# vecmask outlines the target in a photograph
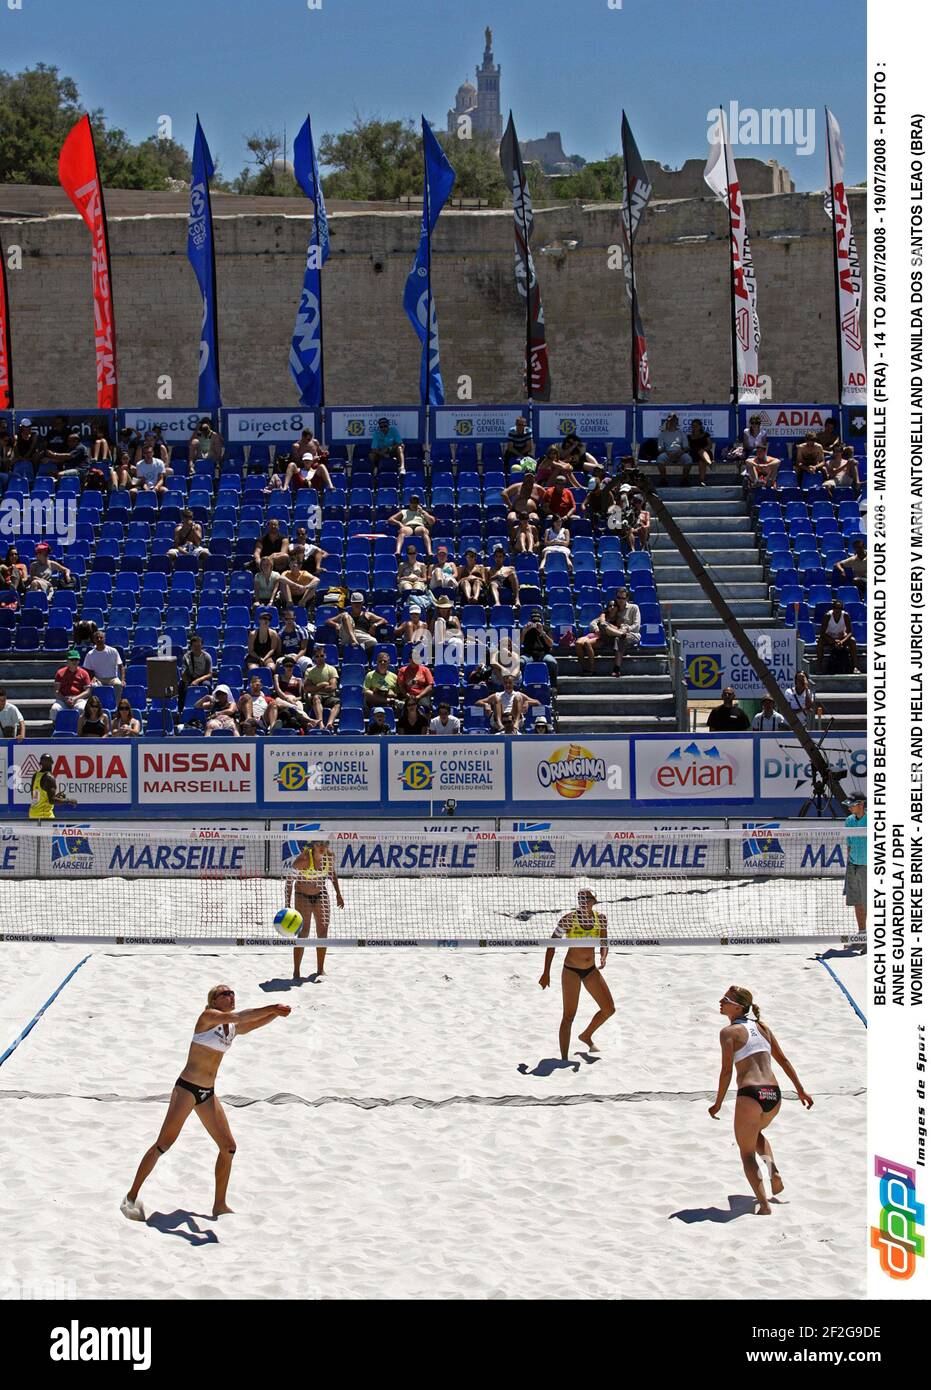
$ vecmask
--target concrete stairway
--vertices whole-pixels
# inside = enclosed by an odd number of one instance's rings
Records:
[[[816,696],[816,704],[823,707],[822,729],[832,721],[831,726],[832,733],[847,730],[864,730],[867,724],[867,694],[866,675],[864,671],[838,675],[818,674],[815,665],[813,648],[806,653],[809,658],[809,677]]]
[[[740,484],[723,484],[704,487],[668,487],[658,494],[696,552],[737,618],[765,626],[773,621],[773,612],[752,522]],[[657,517],[653,521],[652,556],[659,600],[664,616],[671,618],[675,627],[698,621],[711,619],[716,626],[720,622],[710,601],[706,598],[672,539],[667,535]]]
[[[54,674],[65,662],[63,656],[50,659],[41,655],[35,658],[25,654],[0,660],[0,687],[6,689],[8,700],[19,708],[25,721],[27,738],[47,737],[51,732],[50,707],[55,697]]]
[[[622,663],[622,675],[618,678],[611,676],[612,661],[610,657],[595,657],[595,674],[581,676],[575,657],[558,655],[559,682],[556,706],[559,734],[571,734],[659,732],[676,729],[674,690],[667,656],[663,654],[627,656]]]

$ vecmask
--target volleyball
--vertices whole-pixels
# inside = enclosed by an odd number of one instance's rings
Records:
[[[291,908],[283,908],[276,915],[274,919],[274,926],[280,935],[290,938],[296,936],[300,931],[303,925],[302,915],[297,911]]]

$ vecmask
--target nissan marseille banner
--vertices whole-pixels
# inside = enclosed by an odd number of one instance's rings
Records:
[[[431,410],[430,437],[434,441],[487,440],[504,443],[518,416],[526,417],[526,406],[518,403],[513,405],[465,406],[437,407]]]
[[[504,742],[476,739],[459,741],[453,738],[434,738],[421,743],[415,740],[402,742],[391,739],[388,748],[388,800],[392,803],[411,803],[448,800],[497,802],[505,800],[505,768],[506,750]]]
[[[529,740],[515,739],[511,747],[513,800],[552,802],[555,807],[577,802],[610,804],[629,799],[630,739],[601,739],[590,747],[582,736],[575,738],[534,738]]]
[[[712,133],[710,151],[704,174],[705,181],[727,209],[730,229],[732,291],[732,331],[736,361],[737,379],[735,383],[737,402],[758,402],[760,397],[759,359],[760,329],[757,307],[756,283],[744,206],[722,109]]]
[[[424,416],[421,410],[407,406],[359,406],[355,407],[328,407],[325,412],[325,436],[327,444],[369,444],[379,418],[387,418],[390,425],[396,427],[402,439],[424,441]]]
[[[754,794],[754,755],[755,741],[752,736],[691,738],[687,733],[675,738],[645,738],[636,740],[635,755],[636,795],[638,801],[688,800],[695,801],[719,801],[731,799],[752,799]]]
[[[305,429],[316,433],[317,427],[315,410],[280,410],[259,408],[255,409],[222,409],[221,414],[221,431],[227,444],[271,443],[289,445],[297,440]]]
[[[176,741],[167,747],[165,741],[156,744],[140,743],[138,757],[138,799],[139,804],[193,806],[212,801],[255,804],[258,799],[257,775],[258,749],[255,743],[243,740],[223,741],[218,744],[202,741],[187,743]]]
[[[824,207],[833,224],[835,249],[835,289],[838,311],[838,345],[842,398],[843,405],[866,405],[866,378],[861,326],[861,305],[862,283],[858,252],[852,229],[852,221],[844,183],[845,149],[838,122],[829,108],[825,108],[827,131],[827,188]]]
[[[132,772],[133,742],[109,740],[91,745],[87,743],[44,742],[32,741],[13,745],[12,791],[14,807],[28,807],[31,803],[32,778],[39,769],[40,758],[46,753],[52,757],[52,772],[59,790],[68,799],[77,802],[82,812],[87,808],[129,805],[132,799]],[[64,808],[60,814],[68,814]]]
[[[109,243],[103,191],[100,179],[90,118],[86,114],[70,131],[62,146],[59,157],[59,182],[89,229],[92,239],[92,282],[97,391],[97,405],[102,408],[117,407],[117,377],[116,344]]]
[[[377,802],[381,800],[380,739],[360,740],[314,738],[294,741],[277,740],[263,746],[264,762],[264,800],[267,805],[302,802],[312,807],[318,803],[356,803]]]

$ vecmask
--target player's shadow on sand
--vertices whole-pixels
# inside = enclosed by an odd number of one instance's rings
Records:
[[[303,976],[299,979],[287,978],[279,978],[260,982],[259,987],[263,992],[288,992],[294,989],[299,989],[305,984],[316,984],[319,977],[315,971],[310,974]]]
[[[213,1218],[179,1209],[168,1213],[155,1212],[147,1218],[146,1225],[163,1233],[181,1238],[193,1246],[202,1246],[220,1243],[215,1230],[202,1230],[196,1223],[195,1217],[206,1220]],[[178,1229],[186,1225],[188,1230]]]
[[[741,1194],[728,1196],[729,1209],[725,1210],[715,1207],[682,1210],[671,1214],[668,1219],[678,1219],[687,1224],[692,1224],[705,1221],[715,1223],[729,1222],[740,1217],[753,1214],[756,1206],[754,1196]]]
[[[553,1058],[543,1058],[531,1069],[527,1063],[518,1064],[517,1070],[521,1075],[548,1077],[556,1071],[569,1069],[576,1073],[580,1071],[582,1060],[590,1064],[601,1059],[587,1052],[578,1052],[571,1059]]]

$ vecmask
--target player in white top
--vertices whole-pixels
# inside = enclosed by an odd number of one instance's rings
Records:
[[[289,1006],[278,1004],[236,1011],[234,993],[227,985],[216,985],[208,993],[206,1007],[198,1016],[186,1063],[172,1090],[168,1110],[155,1143],[144,1154],[128,1193],[121,1204],[121,1211],[128,1219],[145,1221],[145,1214],[138,1197],[142,1185],[154,1168],[158,1160],[176,1140],[193,1109],[219,1149],[215,1172],[215,1194],[213,1212],[215,1218],[232,1210],[226,1203],[226,1193],[236,1146],[223,1108],[215,1093],[214,1084],[219,1067],[234,1038],[261,1027],[278,1017],[286,1017],[291,1011]]]
[[[805,1092],[795,1070],[782,1051],[772,1031],[760,1021],[760,1011],[749,990],[731,985],[719,1002],[719,1011],[729,1020],[720,1033],[722,1061],[716,1098],[708,1113],[716,1119],[729,1089],[732,1073],[736,1067],[738,1085],[734,1121],[734,1130],[745,1174],[758,1202],[757,1214],[772,1214],[756,1160],[761,1157],[767,1167],[774,1197],[783,1190],[784,1184],[775,1163],[772,1149],[763,1132],[780,1111],[782,1095],[771,1063],[777,1062],[795,1086],[798,1097],[807,1110],[813,1106],[812,1097]]]
[[[589,888],[578,891],[578,908],[561,916],[553,933],[554,939],[579,938],[579,945],[565,949],[562,974],[563,1012],[559,1030],[560,1056],[567,1061],[572,1024],[577,1010],[582,984],[598,1005],[598,1010],[587,1027],[578,1037],[589,1051],[599,1051],[593,1042],[593,1034],[616,1010],[608,984],[602,974],[608,956],[606,915],[596,910],[597,897]],[[541,989],[547,989],[550,984],[550,969],[555,950],[552,946],[546,950],[543,973],[539,981]],[[600,942],[600,971],[595,962],[595,941]]]

